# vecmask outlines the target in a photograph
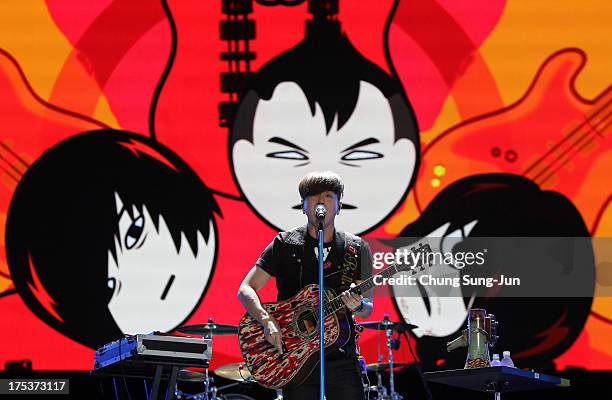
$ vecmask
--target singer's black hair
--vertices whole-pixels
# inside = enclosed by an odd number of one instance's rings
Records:
[[[326,191],[331,191],[335,193],[339,199],[341,199],[344,191],[344,185],[340,176],[334,172],[328,171],[320,171],[312,172],[303,177],[299,182],[298,189],[302,200],[309,196],[316,195]]]
[[[164,219],[177,249],[188,245],[194,254],[198,254],[198,232],[207,242],[212,234],[209,227],[216,225],[213,216],[219,209],[210,191],[190,167],[168,148],[146,137],[128,132],[108,129],[78,134],[59,143],[46,151],[31,165],[18,184],[10,204],[6,225],[6,252],[12,281],[26,305],[41,319],[53,328],[78,342],[95,348],[123,335],[107,307],[114,289],[108,287],[109,257],[117,257],[116,240],[120,241],[118,223],[120,211],[116,206],[116,195],[120,198],[124,208],[134,219],[134,207],[141,215],[145,207],[158,230],[160,218]],[[129,234],[138,235],[137,229],[130,228]]]

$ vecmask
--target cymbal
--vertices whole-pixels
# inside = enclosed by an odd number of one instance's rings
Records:
[[[389,369],[389,363],[373,363],[371,364],[367,364],[366,367],[367,371],[372,372],[381,371],[385,371]],[[407,365],[406,363],[394,363],[394,368],[401,367],[403,367]]]
[[[185,382],[201,382],[205,379],[205,375],[202,373],[185,369],[181,369],[178,374],[177,379],[177,380]]]
[[[176,330],[181,333],[197,335],[204,336],[211,334],[215,336],[233,335],[238,333],[238,328],[237,326],[222,324],[211,323],[202,324],[188,325],[177,328]]]
[[[396,331],[408,331],[418,327],[415,325],[402,322],[395,322],[387,320],[380,321],[376,321],[360,323],[359,325],[365,329],[386,330],[388,329]]]
[[[242,363],[234,363],[230,364],[223,365],[215,369],[214,372],[217,375],[223,378],[240,382],[250,382],[254,381],[254,380],[247,367]]]

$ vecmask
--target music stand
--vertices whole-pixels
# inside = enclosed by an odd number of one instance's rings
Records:
[[[558,387],[569,387],[571,382],[567,379],[531,371],[526,371],[516,368],[500,366],[482,368],[449,370],[436,372],[428,372],[423,374],[425,379],[430,382],[438,383],[456,387],[484,392],[492,392],[495,400],[501,400],[501,393],[543,389]]]

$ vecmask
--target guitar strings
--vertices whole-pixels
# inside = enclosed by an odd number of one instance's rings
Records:
[[[19,182],[19,178],[14,175],[13,174],[10,170],[5,167],[1,165],[0,164],[0,169],[2,169],[5,173],[5,174],[16,182]],[[1,156],[0,155],[0,159],[6,162],[9,166],[13,166],[10,163]]]
[[[318,312],[314,314],[311,310],[301,315],[297,320],[297,323],[300,323],[307,319],[311,319],[314,318],[317,322],[319,316]],[[346,307],[346,305],[341,299],[341,294],[329,300],[324,304],[324,308],[329,305],[338,300],[340,300],[340,307],[333,311],[334,313]],[[359,289],[369,281],[373,279],[373,276],[372,276],[358,285],[350,289],[349,288],[349,292],[355,292]],[[330,316],[333,312],[328,313],[324,310],[324,318]],[[381,272],[381,273],[392,267],[391,265],[390,267]]]
[[[583,127],[589,123],[599,114],[608,108],[612,100],[609,100],[602,106],[585,119],[582,123],[579,124],[566,135],[563,139],[558,142],[553,146],[530,166],[523,172],[523,175],[526,175],[534,168],[544,162],[547,157],[554,152],[563,144],[567,141],[571,139],[575,134],[581,131]],[[550,165],[544,168],[550,168]]]
[[[297,320],[297,323],[300,323],[307,319],[311,319],[314,318],[317,322],[319,316],[318,311],[316,314],[311,311],[309,311],[301,315]],[[346,305],[341,299],[341,294],[328,301],[324,306],[324,307],[338,300],[340,301],[340,307],[333,311],[334,313],[346,307]],[[349,292],[357,291],[357,289],[361,290],[363,286],[371,280],[373,280],[374,276],[373,276],[363,281],[363,282],[349,290]],[[387,268],[379,273],[381,274],[391,269],[391,268],[395,268],[395,273],[399,272],[396,264],[392,264]],[[325,313],[324,318],[332,314],[331,311],[329,314]]]
[[[580,137],[575,141],[570,144],[568,148],[560,152],[557,158],[555,159],[541,171],[536,175],[532,179],[537,182],[536,179],[539,177],[549,169],[552,168],[557,161],[561,161],[564,156],[571,150],[578,145],[585,139],[592,139],[587,141],[587,145],[597,138],[597,136],[604,137],[597,130],[597,126],[606,120],[611,113],[609,113],[604,117],[602,118],[594,124],[590,123],[588,125],[584,135]],[[568,161],[573,158],[573,156],[569,156]],[[591,131],[595,133],[595,136],[591,135]],[[605,125],[604,128],[605,131]]]
[[[579,124],[571,131],[560,141],[558,142],[545,153],[538,159],[529,167],[524,171],[524,174],[528,174],[531,170],[542,162],[543,162],[546,157],[555,151],[566,141],[570,139],[576,133],[587,123],[598,114],[606,109],[612,100],[611,100],[606,103],[600,108],[595,111],[589,116],[580,124]]]
[[[576,153],[572,156],[570,156],[557,167],[553,170],[545,177],[537,184],[541,185],[542,184],[552,177],[555,173],[572,160],[572,158],[583,150],[588,146],[595,141],[596,137],[591,136],[590,140],[587,141],[576,150]],[[604,130],[609,127],[612,121],[608,121],[602,128]],[[607,120],[610,115],[612,115],[612,111],[604,119],[600,120],[597,124]],[[592,129],[596,131],[596,125]]]
[[[11,147],[4,143],[0,141],[0,146],[18,162],[12,162],[6,157],[0,153],[0,160],[4,161],[10,169],[3,165],[0,165],[0,167],[9,177],[18,182],[25,172],[18,168],[16,164],[20,163],[27,168],[29,167],[29,163],[28,163],[14,151]]]
[[[297,319],[297,323],[300,323],[308,319],[314,318],[317,322],[319,316],[318,312],[314,313],[310,310],[303,314]],[[338,300],[342,296],[337,296],[334,298],[329,300],[324,304],[324,308],[329,305]],[[338,311],[347,306],[341,301],[340,307],[333,311],[334,312]],[[349,290],[351,292],[356,289],[361,287],[366,281],[365,281],[360,284]],[[328,313],[324,309],[324,318],[329,316],[333,313]]]
[[[20,156],[8,145],[6,143],[0,142],[0,147],[4,148],[9,154],[10,154],[24,166],[27,168],[31,165],[27,162],[27,161]]]
[[[300,323],[307,319],[311,319],[314,318],[317,322],[319,316],[318,311],[316,314],[311,311],[309,311],[301,315],[297,320],[297,323]],[[349,292],[353,292],[359,290],[369,282],[374,279],[375,274],[349,290]],[[338,311],[347,306],[341,299],[341,295],[334,298],[329,300],[324,306],[325,306],[340,299],[340,307],[332,312]],[[388,271],[395,270],[395,271],[392,275],[401,271],[402,270],[397,268],[397,264],[394,263],[384,270],[376,275],[380,275]],[[419,266],[422,272],[424,267],[428,263],[422,262]],[[421,246],[427,253],[427,245],[423,247],[421,242]],[[332,314],[331,313],[326,315],[324,311],[324,318]]]

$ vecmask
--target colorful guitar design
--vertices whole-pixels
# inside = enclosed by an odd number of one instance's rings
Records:
[[[574,87],[576,76],[585,64],[586,56],[580,49],[564,49],[550,56],[541,67],[527,93],[515,103],[507,107],[461,123],[444,132],[429,145],[423,154],[421,175],[417,178],[416,191],[417,206],[422,210],[445,187],[463,177],[483,173],[503,172],[522,175],[532,180],[542,188],[560,192],[570,199],[580,211],[589,229],[593,227],[602,208],[611,194],[611,187],[601,187],[601,183],[609,180],[609,173],[612,169],[612,141],[609,136],[612,119],[612,91],[609,86],[596,99],[589,101],[578,95]]]
[[[244,315],[239,324],[239,343],[246,365],[254,378],[263,386],[270,388],[293,387],[304,381],[318,364],[319,355],[318,322],[318,285],[308,285],[293,297],[285,301],[263,304],[264,309],[279,323],[285,348],[282,355],[265,339],[262,325],[248,314]],[[350,326],[346,313],[340,312],[345,306],[340,297],[326,291],[327,301],[324,306],[325,351],[331,351],[342,347],[350,338]],[[378,274],[383,278],[388,278],[399,272],[410,270],[411,275],[422,274],[426,269],[427,254],[432,251],[429,244],[420,244],[411,248],[415,255],[413,263],[392,265]],[[350,290],[356,293],[363,293],[375,286],[374,275]]]

